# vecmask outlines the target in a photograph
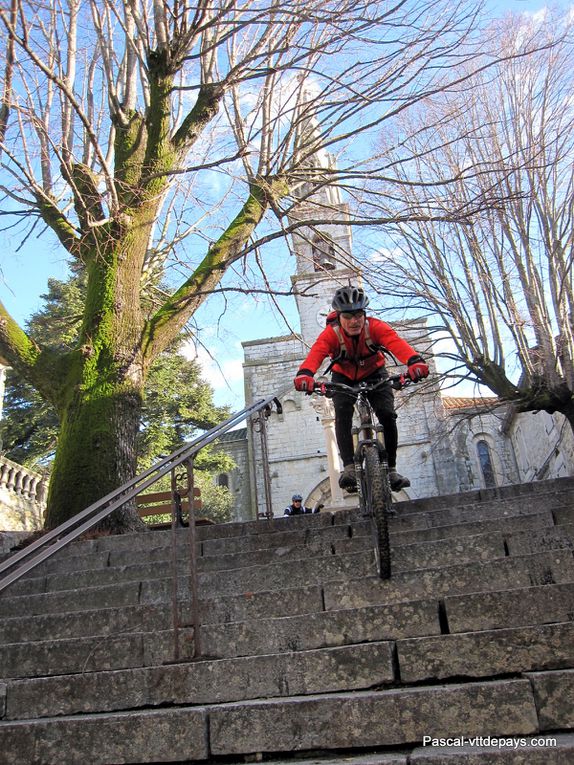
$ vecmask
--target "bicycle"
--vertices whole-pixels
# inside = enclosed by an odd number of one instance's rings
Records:
[[[352,386],[341,383],[327,382],[316,382],[313,392],[328,397],[337,391],[356,397],[355,408],[358,414],[360,423],[358,427],[353,427],[355,446],[354,458],[360,506],[363,514],[372,517],[375,554],[378,574],[381,579],[388,579],[391,575],[391,559],[389,537],[388,518],[393,512],[389,470],[382,426],[376,422],[374,412],[366,394],[384,385],[391,385],[396,391],[405,387],[412,382],[405,374],[400,374],[372,383],[362,383]]]

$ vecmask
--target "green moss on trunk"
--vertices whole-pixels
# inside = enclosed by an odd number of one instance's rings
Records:
[[[141,391],[123,382],[114,385],[109,381],[100,379],[90,386],[79,386],[63,412],[58,446],[51,478],[45,527],[54,528],[133,477],[136,470],[136,456],[135,447],[142,401]],[[100,526],[119,532],[143,528],[133,508],[124,508]]]

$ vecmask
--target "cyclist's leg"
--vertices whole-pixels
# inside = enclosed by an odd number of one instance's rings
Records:
[[[392,490],[396,492],[411,485],[409,479],[398,473],[396,469],[396,464],[398,444],[398,431],[396,422],[397,416],[394,404],[394,394],[390,385],[385,385],[369,394],[369,399],[379,421],[383,428],[389,468],[389,478]],[[388,374],[384,371],[377,376],[381,378],[386,378]]]
[[[343,471],[338,482],[341,488],[356,488],[356,481],[354,463],[354,448],[352,436],[352,425],[355,397],[345,393],[335,393],[332,398],[335,412],[335,432],[338,449],[343,465]],[[332,378],[333,382],[350,384],[350,380],[343,375],[333,373]]]

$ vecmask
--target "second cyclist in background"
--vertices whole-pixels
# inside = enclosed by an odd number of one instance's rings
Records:
[[[365,316],[369,300],[362,288],[347,286],[337,290],[332,301],[333,315],[329,317],[327,325],[312,346],[307,357],[298,371],[294,381],[295,388],[300,391],[311,392],[315,384],[314,375],[328,356],[331,360],[332,381],[351,385],[361,382],[373,382],[387,377],[384,350],[388,351],[407,367],[407,374],[414,383],[428,377],[429,369],[423,358],[388,324],[375,318]],[[369,395],[370,402],[383,429],[388,458],[391,489],[396,492],[411,485],[409,479],[397,472],[396,463],[398,436],[393,392],[390,386],[383,386]],[[357,487],[353,454],[352,425],[354,398],[344,393],[334,393],[333,398],[335,414],[335,427],[337,443],[343,467],[339,480],[340,487],[349,491],[355,491]]]

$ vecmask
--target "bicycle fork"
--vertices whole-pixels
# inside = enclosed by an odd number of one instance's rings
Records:
[[[356,426],[352,428],[352,432],[354,447],[354,460],[360,508],[363,514],[368,514],[365,501],[364,490],[364,476],[363,459],[364,447],[373,444],[377,446],[382,473],[387,477],[389,472],[387,452],[384,441],[384,433],[383,428],[380,424],[375,426],[369,425]]]

